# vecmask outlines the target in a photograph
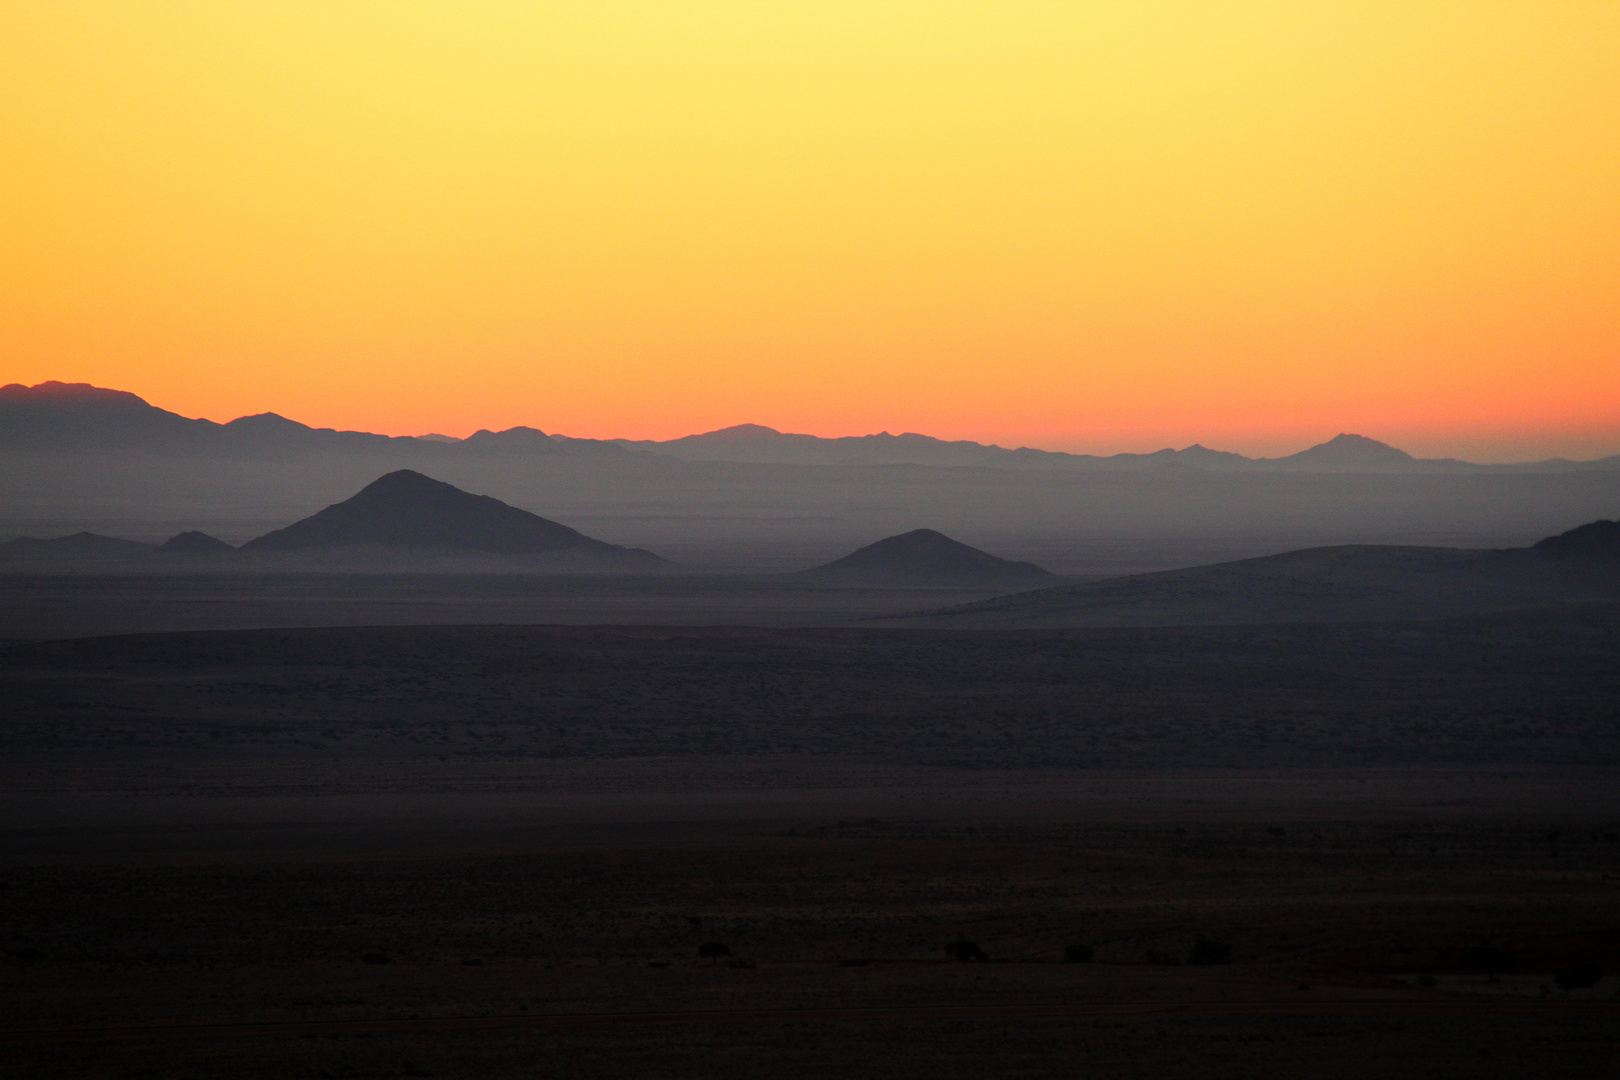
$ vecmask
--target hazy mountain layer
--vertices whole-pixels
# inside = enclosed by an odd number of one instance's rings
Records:
[[[149,554],[154,550],[152,545],[130,540],[105,536],[85,531],[69,535],[45,539],[21,537],[0,544],[0,558],[39,560],[107,560]]]
[[[652,549],[690,568],[787,572],[817,566],[870,540],[927,524],[974,546],[1069,575],[1098,577],[1211,563],[1317,545],[1356,543],[1514,547],[1620,510],[1620,460],[1518,466],[1400,465],[1400,452],[1343,438],[1327,445],[1339,461],[1362,460],[1361,471],[1328,468],[1323,453],[1303,455],[1310,468],[1261,463],[1200,448],[1106,458],[1007,450],[906,435],[827,441],[760,430],[713,434],[635,448],[520,429],[453,440],[321,431],[269,415],[222,424],[189,420],[114,391],[48,385],[0,388],[0,538],[90,532],[158,543],[182,531],[202,531],[235,545],[339,502],[382,474],[407,468],[563,522],[611,544]],[[744,456],[767,457],[782,445],[811,447],[820,458],[799,463],[681,459],[682,447],[742,445]],[[884,446],[906,461],[871,461]]]

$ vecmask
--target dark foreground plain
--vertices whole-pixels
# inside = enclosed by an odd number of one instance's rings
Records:
[[[63,638],[193,630],[443,624],[553,624],[838,625],[992,598],[1004,590],[961,588],[829,588],[783,575],[699,574],[623,574],[453,573],[400,573],[0,573],[0,638]]]
[[[19,643],[0,651],[1,1071],[13,1077],[630,1076],[1602,1076],[1620,1049],[1620,663],[1620,607],[1598,607],[1431,622],[1322,626],[1026,631],[451,626],[225,632]],[[954,960],[945,947],[965,941],[986,959]]]
[[[1500,762],[1591,765],[1620,763],[1620,604],[1400,623],[1006,631],[724,627],[524,626],[371,627],[138,635],[15,644],[0,651],[0,743],[11,753],[239,753],[264,762],[284,754],[343,759],[569,759],[783,755],[978,769],[1020,767],[1245,767]]]

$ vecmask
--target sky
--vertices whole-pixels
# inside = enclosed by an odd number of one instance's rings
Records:
[[[1620,3],[1422,0],[1288,3],[768,2],[152,2],[0,0],[0,383],[61,379],[130,390],[169,410],[220,420],[268,410],[318,425],[407,434],[527,425],[580,437],[664,438],[746,422],[830,436],[890,430],[1082,451],[1148,450],[1193,442],[1252,453],[1289,452],[1347,430],[1419,452],[1496,460],[1620,453]]]

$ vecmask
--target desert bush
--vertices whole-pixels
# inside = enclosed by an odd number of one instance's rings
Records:
[[[701,944],[698,949],[698,957],[710,960],[711,964],[716,962],[721,958],[731,956],[729,948],[722,943],[712,941]]]
[[[964,962],[988,960],[988,956],[979,945],[963,938],[944,946],[944,951],[958,961]]]
[[[1230,942],[1199,936],[1188,953],[1188,964],[1209,965],[1230,963],[1232,959],[1232,946]]]
[[[1094,948],[1085,944],[1076,943],[1065,946],[1064,951],[1064,961],[1072,963],[1081,963],[1090,962],[1094,957]]]
[[[387,964],[391,962],[391,957],[386,952],[378,951],[368,951],[361,955],[362,962],[368,964]]]

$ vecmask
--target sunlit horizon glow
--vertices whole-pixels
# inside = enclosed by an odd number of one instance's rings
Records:
[[[1286,453],[1350,430],[1426,455],[1486,461],[1620,453],[1620,5],[1409,1],[1401,3],[682,3],[30,3],[0,2],[0,382],[80,381],[129,390],[166,409],[217,420],[270,410],[313,425],[411,435],[527,425],[581,437],[667,438],[747,422],[826,436],[892,431],[1098,453],[1201,444],[1253,454]]]

